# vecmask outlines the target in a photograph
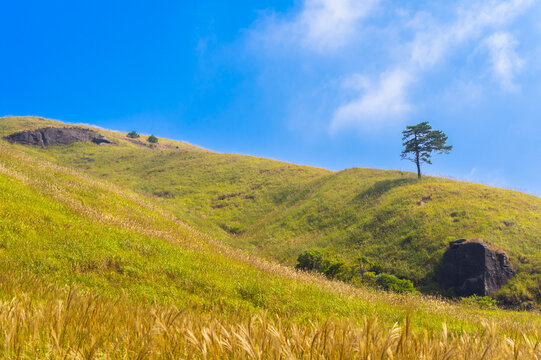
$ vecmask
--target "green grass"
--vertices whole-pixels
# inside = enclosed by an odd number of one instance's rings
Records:
[[[367,289],[356,289],[341,283],[328,281],[317,276],[296,272],[291,268],[263,261],[258,258],[222,245],[199,233],[138,195],[108,183],[84,176],[75,171],[27,156],[8,145],[0,144],[0,196],[3,200],[0,209],[0,232],[2,240],[0,254],[2,272],[6,277],[29,273],[47,283],[71,287],[76,286],[112,299],[127,295],[135,301],[143,303],[159,303],[191,308],[201,312],[216,311],[227,313],[251,314],[264,310],[294,320],[321,320],[331,316],[358,318],[369,315],[377,315],[383,322],[391,324],[404,318],[407,304],[416,311],[416,324],[420,326],[430,318],[434,319],[433,325],[438,328],[444,320],[453,329],[470,329],[481,325],[469,320],[470,311],[496,319],[503,315],[499,311],[487,312],[480,309],[465,310],[455,306],[420,296],[399,296]],[[533,314],[509,313],[506,318],[520,317],[541,320]],[[443,314],[433,308],[434,304],[450,309],[448,313]]]
[[[436,348],[445,353],[445,327],[455,336],[449,343],[458,348],[496,339],[504,355],[514,351],[502,336],[512,339],[524,335],[536,342],[541,319],[537,313],[505,311],[480,307],[473,302],[456,304],[418,294],[399,295],[362,287],[358,288],[261,259],[253,254],[268,254],[282,247],[279,257],[295,256],[295,250],[325,243],[345,253],[350,240],[343,223],[355,228],[360,220],[379,217],[384,230],[365,228],[377,237],[398,229],[381,214],[407,222],[393,212],[417,210],[422,215],[438,202],[438,195],[471,186],[471,201],[492,204],[472,185],[437,179],[414,181],[405,173],[356,169],[339,173],[242,156],[214,154],[189,145],[159,140],[172,148],[151,149],[128,142],[116,133],[104,132],[120,144],[116,147],[82,144],[44,149],[19,146],[0,141],[0,324],[5,331],[0,334],[0,353],[9,358],[84,357],[78,352],[95,349],[123,358],[137,358],[137,351],[148,351],[148,358],[162,358],[165,350],[182,345],[172,358],[203,357],[202,348],[206,332],[219,343],[223,337],[221,326],[231,334],[244,327],[254,328],[238,339],[252,340],[271,354],[282,351],[299,351],[298,357],[320,341],[330,341],[317,351],[325,352],[328,346],[340,348],[335,330],[348,337],[345,359],[357,356],[353,349],[367,330],[382,341],[370,351],[404,352],[392,326],[411,316],[404,326],[417,334],[411,345],[424,341],[427,348],[411,349],[411,354],[424,354]],[[534,222],[537,204],[524,194],[502,191],[503,197],[517,199],[515,221],[528,217],[517,208],[530,206]],[[45,126],[39,119],[0,119],[4,135],[22,126]],[[242,343],[216,350],[217,357],[244,358],[230,349],[244,348]],[[302,347],[266,341],[274,336],[302,339]],[[431,186],[432,198],[424,207],[411,202]],[[510,251],[534,251],[531,244],[510,243]],[[356,213],[370,203],[374,212]],[[234,224],[244,227],[236,234],[229,234]],[[449,207],[441,212],[458,211],[448,198]],[[266,243],[256,243],[266,230]],[[480,186],[489,195],[496,190]],[[170,325],[179,336],[174,336],[167,330]],[[367,324],[377,318],[380,326]],[[352,207],[338,211],[342,203]],[[339,243],[332,236],[345,236]],[[491,324],[494,334],[484,330]],[[336,200],[325,205],[323,199]],[[74,287],[76,295],[71,305]]]
[[[347,259],[363,255],[382,265],[384,271],[409,279],[425,289],[434,288],[434,273],[449,241],[463,237],[480,237],[504,249],[511,257],[513,264],[524,274],[534,274],[541,271],[541,198],[522,193],[440,178],[426,177],[419,181],[413,173],[355,168],[337,172],[247,156],[215,153],[184,143],[160,138],[160,148],[153,149],[132,143],[123,133],[101,131],[119,144],[115,146],[98,146],[88,143],[80,143],[64,147],[39,148],[12,146],[37,158],[51,161],[131,189],[200,230],[231,245],[289,265],[294,265],[297,256],[305,250],[316,247],[328,248]],[[57,122],[36,118],[13,117],[0,119],[0,137],[24,129],[63,125]]]

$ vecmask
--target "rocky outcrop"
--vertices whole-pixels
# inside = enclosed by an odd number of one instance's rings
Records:
[[[104,136],[91,129],[79,128],[42,128],[44,129],[31,130],[15,133],[6,137],[7,140],[11,142],[26,145],[51,146],[58,145],[69,145],[78,142],[93,142],[99,145],[104,144],[111,144],[112,142]]]
[[[453,289],[457,296],[469,296],[473,295],[484,296],[489,296],[501,288],[514,274],[507,256],[502,250],[498,249],[483,241],[470,241],[465,239],[461,239],[456,241],[450,242],[449,247],[444,254],[442,266],[438,274],[438,281],[441,286],[446,289]]]

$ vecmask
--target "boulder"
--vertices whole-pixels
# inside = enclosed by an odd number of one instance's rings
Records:
[[[51,146],[58,145],[69,145],[78,142],[93,142],[97,144],[111,144],[112,142],[102,135],[91,129],[79,128],[41,128],[43,129],[31,130],[15,133],[6,137],[7,140],[11,142],[26,145]]]
[[[103,135],[99,134],[97,134],[91,141],[99,145],[104,144],[111,144],[112,142]]]
[[[494,293],[507,283],[509,279],[513,277],[514,273],[507,256],[504,252],[483,241],[461,239],[456,241],[450,242],[449,247],[443,255],[443,259],[442,266],[438,274],[438,281],[441,287],[447,289],[453,289],[456,295],[464,297],[473,295],[484,296],[488,296]]]

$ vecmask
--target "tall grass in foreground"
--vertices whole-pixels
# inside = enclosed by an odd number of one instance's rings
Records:
[[[0,352],[4,358],[15,359],[43,358],[82,359],[317,359],[538,359],[541,355],[540,339],[538,334],[529,335],[517,334],[512,338],[500,336],[495,324],[487,324],[482,332],[473,335],[448,333],[445,326],[438,332],[411,330],[409,315],[403,323],[392,326],[380,324],[377,317],[364,318],[357,326],[348,320],[330,319],[319,324],[290,322],[271,315],[255,315],[249,318],[220,314],[195,314],[188,309],[179,310],[173,307],[144,307],[122,298],[114,302],[87,293],[74,291],[55,291],[50,289],[44,299],[36,300],[33,296],[23,295],[0,303]]]

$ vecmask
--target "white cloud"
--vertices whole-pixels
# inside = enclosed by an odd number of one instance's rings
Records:
[[[433,66],[455,47],[464,43],[470,40],[478,38],[487,27],[496,27],[504,25],[511,21],[536,2],[532,0],[493,1],[495,0],[474,3],[469,3],[469,9],[461,7],[457,9],[457,16],[455,21],[450,24],[439,24],[424,13],[418,14],[418,17],[412,21],[411,25],[418,27],[420,22],[429,22],[431,25],[417,32],[414,39],[411,44],[411,61],[415,64],[422,68],[427,68]]]
[[[335,99],[326,103],[331,132],[354,128],[365,130],[376,129],[399,121],[416,109],[413,84],[424,83],[439,70],[437,66],[461,62],[479,47],[487,49],[494,77],[505,90],[517,90],[516,75],[524,64],[516,50],[519,42],[507,34],[508,26],[540,0],[461,0],[457,3],[446,3],[444,13],[429,12],[435,8],[429,6],[422,11],[402,10],[403,4],[378,0],[302,0],[299,10],[288,16],[272,16],[261,19],[250,34],[249,43],[260,55],[262,50],[268,50],[265,54],[286,54],[287,67],[297,59],[301,59],[300,69],[312,74],[317,74],[321,64],[323,82],[330,82],[329,77],[336,79],[344,78],[333,95]],[[365,19],[384,14],[368,27]],[[468,77],[472,90],[478,79]],[[461,78],[450,81],[447,91]],[[364,50],[363,46],[372,46],[377,51]],[[354,64],[351,59],[358,59],[358,65]],[[343,74],[338,74],[343,65]],[[465,95],[458,93],[457,98]]]
[[[360,127],[363,129],[368,130],[379,127],[383,120],[391,119],[402,115],[411,110],[411,105],[408,103],[406,91],[414,79],[407,71],[401,70],[394,70],[382,74],[377,85],[375,86],[368,84],[365,78],[354,75],[346,80],[346,83],[353,88],[362,88],[362,94],[357,98],[339,107],[334,113],[331,123],[331,130],[335,131],[350,127]],[[359,86],[354,86],[356,81]]]
[[[510,34],[503,32],[498,32],[485,39],[484,44],[487,48],[490,54],[491,62],[491,68],[495,78],[500,84],[503,89],[509,91],[516,91],[521,88],[514,81],[516,73],[523,67],[524,62],[518,55],[515,50],[518,43]]]
[[[359,36],[361,20],[369,16],[380,0],[304,0],[300,12],[290,19],[281,19],[274,17],[268,17],[258,24],[258,28],[255,34],[256,41],[265,41],[268,45],[281,47],[285,45],[315,51],[321,53],[338,50]]]
[[[290,24],[291,29],[298,35],[305,46],[322,51],[325,50],[333,50],[344,45],[354,37],[359,29],[359,21],[369,15],[376,4],[379,0],[306,0],[302,11],[295,21]]]
[[[501,26],[512,20],[535,2],[531,0],[514,0],[512,1],[487,1],[471,5],[468,9],[458,8],[455,20],[448,24],[440,24],[431,16],[423,12],[417,14],[409,25],[417,30],[406,50],[410,55],[393,64],[380,75],[379,86],[359,90],[360,94],[357,98],[341,106],[335,111],[331,121],[331,131],[356,126],[364,130],[381,127],[385,123],[399,119],[414,108],[408,101],[407,95],[412,84],[422,77],[425,72],[444,60],[457,47],[472,40],[478,40],[487,27]],[[498,33],[485,40],[490,50],[494,74],[506,90],[516,89],[513,76],[522,66],[522,61],[514,51],[517,44],[508,34]],[[403,69],[398,71],[392,69]]]

